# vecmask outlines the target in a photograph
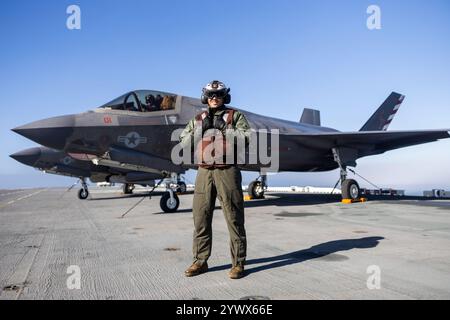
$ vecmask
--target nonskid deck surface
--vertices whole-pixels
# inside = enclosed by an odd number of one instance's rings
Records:
[[[193,224],[191,207],[193,194],[180,195],[181,204],[178,213],[162,214],[159,204],[159,194],[145,199],[122,219],[121,215],[142,199],[139,195],[124,196],[119,189],[91,188],[91,200],[77,200],[76,189],[69,191],[62,189],[47,189],[0,190],[0,299],[237,299],[248,298],[289,299],[450,299],[450,200],[425,200],[419,197],[391,200],[387,198],[371,199],[366,203],[340,204],[339,196],[269,193],[265,199],[246,202],[246,223],[248,247],[247,275],[239,280],[230,280],[227,275],[230,264],[228,231],[218,201],[213,222],[213,252],[209,261],[210,271],[197,277],[186,278],[183,273],[190,264]]]

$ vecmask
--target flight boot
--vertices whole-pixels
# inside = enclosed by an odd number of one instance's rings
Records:
[[[202,264],[195,262],[185,271],[185,275],[186,277],[190,277],[198,275],[204,273],[208,271],[208,266],[206,262]]]
[[[239,279],[243,277],[244,275],[244,266],[242,265],[236,265],[238,266],[234,266],[229,272],[228,274],[230,278],[231,279]]]

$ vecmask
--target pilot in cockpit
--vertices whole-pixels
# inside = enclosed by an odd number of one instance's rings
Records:
[[[159,93],[155,98],[155,104],[154,102],[155,108],[155,110],[161,110],[161,104],[163,100],[163,98]]]
[[[156,109],[154,103],[155,105],[155,97],[151,94],[150,94],[145,97],[145,104],[143,104],[143,111],[155,111]]]

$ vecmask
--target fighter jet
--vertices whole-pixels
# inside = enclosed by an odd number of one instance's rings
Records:
[[[66,152],[76,159],[90,161],[97,165],[143,172],[158,173],[164,176],[181,169],[196,169],[196,164],[187,164],[175,165],[171,159],[171,150],[179,143],[170,138],[175,129],[184,128],[188,121],[207,108],[199,99],[160,91],[136,90],[125,94],[93,110],[79,114],[67,115],[36,121],[11,130],[45,146]],[[279,172],[316,172],[333,170],[339,168],[342,196],[348,199],[359,199],[360,189],[357,181],[347,178],[347,168],[356,166],[356,160],[368,156],[381,154],[391,150],[431,142],[450,137],[449,129],[437,130],[387,131],[388,127],[404,99],[403,95],[392,92],[386,100],[357,132],[341,132],[335,129],[321,126],[319,110],[305,109],[299,122],[289,121],[261,115],[233,107],[245,114],[253,131],[257,132],[279,130],[275,134],[279,142]],[[249,184],[249,194],[256,198],[262,197],[267,187],[267,172],[264,164],[259,160],[257,163],[246,163],[239,165],[243,170],[260,172],[260,176]],[[178,206],[178,202],[169,190],[171,196],[167,198],[167,208]]]
[[[123,169],[95,165],[91,162],[78,160],[63,152],[45,147],[40,146],[23,150],[13,154],[10,157],[26,165],[30,166],[47,173],[78,178],[81,182],[82,186],[78,193],[79,199],[87,199],[89,195],[89,191],[86,181],[87,177],[94,183],[100,182],[119,183],[123,184],[123,194],[131,194],[136,184],[143,186],[155,186],[155,179],[161,179],[164,177],[156,173],[148,173],[131,171]],[[186,192],[186,184],[182,181],[178,181],[178,192]]]

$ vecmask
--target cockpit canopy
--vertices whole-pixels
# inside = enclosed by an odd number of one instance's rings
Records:
[[[177,95],[158,91],[148,90],[136,90],[125,94],[111,101],[100,107],[101,108],[117,110],[121,110],[141,112],[149,112],[156,111],[171,110],[175,109]]]

